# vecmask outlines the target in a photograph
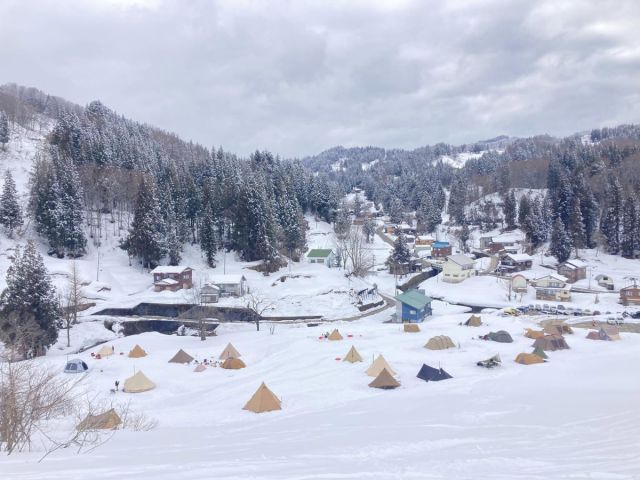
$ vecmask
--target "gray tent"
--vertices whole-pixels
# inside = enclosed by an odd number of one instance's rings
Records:
[[[69,373],[73,374],[78,373],[83,373],[88,370],[88,366],[85,362],[80,359],[73,359],[68,361],[64,369],[64,373]]]
[[[546,351],[552,351],[565,349],[569,349],[569,347],[565,340],[563,336],[559,335],[546,335],[537,339],[536,339],[533,345],[534,349],[540,349]]]
[[[487,340],[490,340],[501,343],[512,343],[513,341],[511,335],[507,332],[503,330],[499,330],[501,331],[494,332],[490,332],[486,337]]]
[[[195,359],[183,350],[181,348],[174,356],[173,358],[169,360],[169,363],[174,363],[187,364],[193,361]]]

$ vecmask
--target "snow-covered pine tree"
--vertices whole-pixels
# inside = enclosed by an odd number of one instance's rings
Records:
[[[637,207],[636,202],[633,196],[629,196],[625,201],[623,209],[623,215],[621,241],[621,254],[625,257],[633,259],[638,248],[637,239],[638,241],[638,228]]]
[[[218,232],[218,225],[219,219],[215,200],[213,196],[209,182],[206,182],[203,189],[203,196],[202,201],[203,209],[200,220],[199,235],[200,246],[209,267],[215,268],[215,257],[217,252],[221,245],[220,244]]]
[[[53,156],[54,166],[57,182],[60,188],[59,197],[55,200],[57,212],[55,216],[58,237],[62,247],[70,256],[75,257],[82,255],[85,251],[86,241],[83,226],[84,198],[83,191],[77,169],[71,159],[58,156]]]
[[[334,231],[336,235],[339,239],[344,239],[348,234],[351,228],[351,218],[347,209],[346,203],[342,202],[336,215],[334,226]]]
[[[570,237],[565,230],[564,226],[559,216],[554,222],[551,235],[550,247],[549,252],[560,262],[564,262],[570,258],[572,246]]]
[[[405,235],[401,231],[394,243],[394,247],[392,252],[388,260],[388,264],[393,265],[397,268],[401,265],[407,265],[411,260],[411,253],[408,247]]]
[[[450,217],[456,224],[462,224],[465,218],[465,208],[467,197],[468,183],[466,178],[462,175],[457,175],[452,183],[449,197],[448,210]]]
[[[520,197],[518,208],[518,215],[517,217],[518,221],[518,225],[523,226],[528,215],[530,211],[530,201],[528,195],[525,194]]]
[[[578,250],[585,247],[586,241],[586,237],[580,201],[579,197],[575,195],[572,209],[572,213],[570,219],[569,232],[572,243],[576,251],[576,256],[578,256]]]
[[[403,218],[404,208],[402,202],[397,197],[393,197],[390,202],[388,211],[389,217],[390,222],[397,223],[401,223]]]
[[[11,173],[7,168],[4,178],[4,185],[2,195],[0,198],[0,224],[4,226],[8,231],[8,236],[12,239],[14,230],[23,224],[22,210],[18,202],[18,197],[15,183]]]
[[[514,192],[511,189],[505,196],[503,204],[503,210],[506,227],[509,231],[516,227],[516,212],[517,204]]]
[[[7,116],[4,111],[0,111],[0,144],[2,144],[3,150],[6,149],[6,145],[9,141],[10,137],[9,132],[9,125]]]
[[[601,231],[606,241],[609,253],[614,254],[619,254],[621,242],[620,236],[622,228],[622,215],[623,201],[622,197],[623,193],[618,179],[612,176],[609,180],[608,187],[606,193],[607,203],[607,207],[603,213],[603,217],[601,223]]]
[[[6,277],[7,286],[0,297],[1,312],[0,319],[0,337],[5,344],[16,349],[23,357],[44,354],[44,349],[52,345],[57,339],[58,334],[57,325],[61,318],[61,312],[56,293],[43,262],[42,258],[36,250],[34,243],[30,241],[23,250],[17,247]]]
[[[156,191],[155,181],[146,175],[140,181],[137,195],[133,219],[128,236],[121,244],[121,248],[127,251],[130,256],[140,258],[144,268],[154,268],[166,253],[166,229],[160,209]]]

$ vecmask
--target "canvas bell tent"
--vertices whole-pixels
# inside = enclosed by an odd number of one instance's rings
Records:
[[[228,358],[222,363],[221,368],[226,369],[241,369],[246,367],[246,365],[241,359],[237,358]]]
[[[520,364],[528,365],[540,363],[544,363],[544,359],[537,355],[532,353],[531,354],[527,353],[521,353],[517,355],[515,361]]]
[[[362,362],[362,358],[353,345],[343,360],[344,361],[351,363]]]
[[[228,358],[237,358],[241,357],[241,355],[231,343],[228,343],[227,345],[219,357],[220,360],[224,360]]]
[[[416,333],[421,331],[419,325],[416,323],[404,323],[403,328],[404,328],[404,332],[411,333]]]
[[[111,346],[105,345],[98,351],[97,355],[98,355],[102,358],[107,357],[113,355],[114,351],[113,347]]]
[[[463,325],[468,326],[477,327],[482,325],[481,316],[471,315],[468,320]]]
[[[126,379],[124,383],[123,391],[127,393],[140,393],[148,391],[157,387],[150,379],[146,377],[142,371],[138,371],[135,375]]]
[[[374,377],[376,377],[380,374],[383,369],[387,369],[391,375],[395,375],[396,373],[390,366],[382,355],[379,355],[373,362],[370,366],[366,371],[367,375]]]
[[[394,389],[400,386],[400,384],[391,374],[386,368],[383,368],[379,375],[368,385],[372,388],[387,389]]]
[[[339,329],[334,329],[328,337],[329,340],[334,341],[338,341],[344,339],[338,330]]]
[[[251,398],[242,409],[251,411],[255,413],[261,413],[278,410],[281,410],[281,402],[271,390],[263,382]]]
[[[136,344],[132,350],[128,353],[128,357],[133,358],[141,358],[147,356],[147,354],[145,350],[137,344]]]
[[[183,350],[181,349],[169,360],[169,363],[190,364],[194,359],[194,358]]]

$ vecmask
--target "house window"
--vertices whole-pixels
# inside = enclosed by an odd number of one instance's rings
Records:
[[[324,263],[324,259],[319,259],[318,258],[317,263]]]
[[[189,273],[184,273],[183,275],[183,279],[189,279],[190,276]]]
[[[412,315],[418,314],[417,313],[417,311],[412,309],[409,313]]]

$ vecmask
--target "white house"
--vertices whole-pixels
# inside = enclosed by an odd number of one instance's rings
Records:
[[[474,262],[470,257],[460,254],[455,254],[447,257],[443,267],[443,281],[450,283],[459,283],[472,276],[475,275]]]
[[[219,293],[220,296],[234,296],[241,297],[247,292],[246,279],[242,274],[223,274],[221,275],[212,275],[208,277],[208,283],[219,288],[220,292]]]
[[[555,274],[550,274],[534,280],[534,284],[536,291],[536,299],[540,300],[563,301],[567,301],[571,300],[571,287],[567,282],[567,278],[561,275]]]
[[[307,259],[309,263],[316,263],[323,264],[330,268],[336,265],[336,258],[334,253],[332,249],[311,249],[307,254]]]
[[[221,288],[214,284],[206,283],[200,290],[200,299],[202,304],[217,303],[219,299],[221,291]]]

